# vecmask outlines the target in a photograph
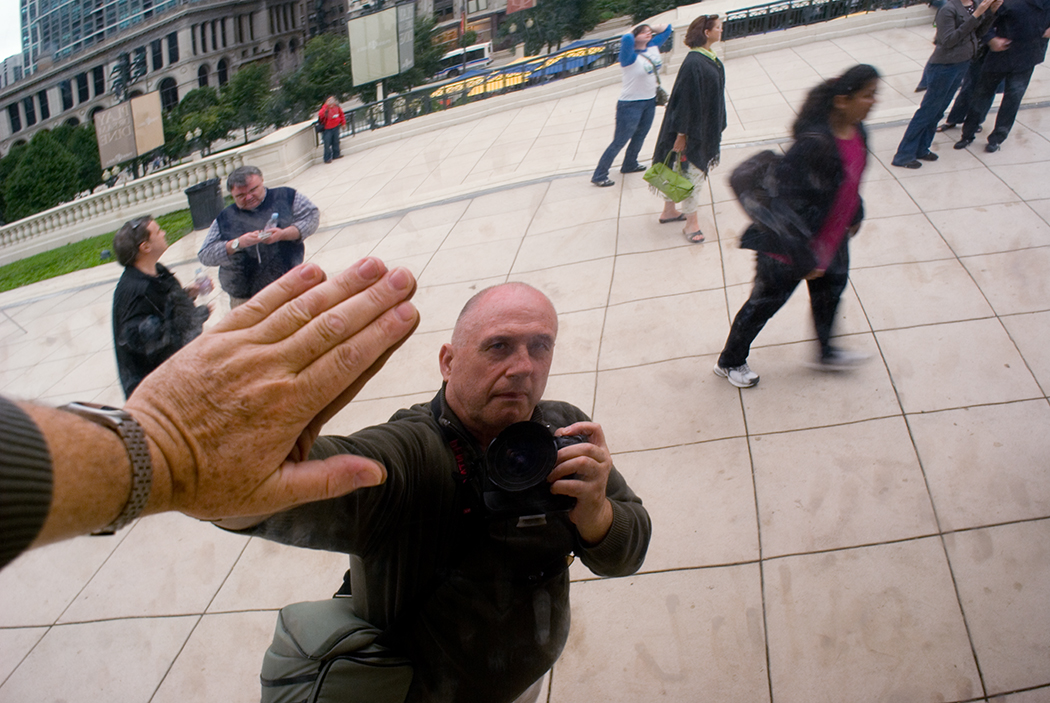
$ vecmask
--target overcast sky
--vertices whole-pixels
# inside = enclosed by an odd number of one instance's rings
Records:
[[[19,11],[19,0],[0,0],[0,61],[21,52],[20,35],[21,29]]]

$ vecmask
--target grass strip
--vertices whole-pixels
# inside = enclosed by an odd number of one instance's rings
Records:
[[[115,231],[63,246],[0,267],[0,292],[9,290],[76,271],[115,261],[112,246]],[[169,246],[193,230],[189,208],[155,218],[165,232]],[[110,252],[104,259],[103,252]]]

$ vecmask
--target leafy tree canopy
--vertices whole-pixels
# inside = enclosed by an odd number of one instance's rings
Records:
[[[4,214],[10,222],[42,211],[73,199],[79,189],[77,179],[68,177],[78,172],[79,164],[66,147],[54,137],[49,130],[41,130],[34,135],[11,174],[4,182],[4,198],[9,210]]]

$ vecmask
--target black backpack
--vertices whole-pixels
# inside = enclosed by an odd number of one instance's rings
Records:
[[[769,150],[765,150],[752,156],[737,166],[729,177],[730,185],[740,204],[753,221],[741,237],[740,247],[788,258],[795,269],[808,273],[816,264],[809,243],[813,233],[802,219],[782,197],[778,169],[784,158],[783,154]]]

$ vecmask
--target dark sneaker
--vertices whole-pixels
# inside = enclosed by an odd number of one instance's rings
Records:
[[[590,181],[595,185],[599,187],[609,187],[615,185],[615,182],[607,178],[597,180]]]
[[[917,157],[917,159],[922,161],[933,162],[938,160],[938,155],[931,151]]]
[[[954,149],[959,150],[967,148],[971,144],[973,143],[974,139],[973,137],[964,137],[956,142],[953,147]]]
[[[994,153],[1000,150],[1000,143],[988,142],[985,148],[985,152],[990,153]]]
[[[622,167],[620,173],[625,174],[647,171],[647,167],[640,164],[636,164],[631,167]]]
[[[806,364],[811,368],[823,371],[840,371],[855,368],[869,359],[869,355],[865,353],[835,348],[833,348],[828,353],[821,355],[816,361]]]
[[[740,388],[747,388],[755,386],[759,381],[759,375],[754,373],[749,367],[747,362],[737,367],[726,368],[722,367],[716,363],[713,369],[714,374],[726,379],[734,386]]]

